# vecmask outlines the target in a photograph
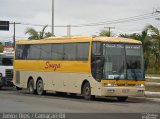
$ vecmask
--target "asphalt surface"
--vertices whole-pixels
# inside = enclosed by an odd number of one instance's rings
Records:
[[[141,118],[141,114],[148,113],[159,113],[160,111],[160,99],[144,98],[137,98],[129,97],[129,99],[125,102],[118,102],[116,98],[112,98],[106,97],[102,98],[98,97],[95,100],[91,101],[84,100],[82,96],[59,95],[50,92],[43,96],[29,94],[27,90],[17,91],[15,89],[9,88],[4,88],[0,90],[0,112],[3,113],[58,113],[83,113],[94,114],[98,115],[97,113],[111,114],[116,115],[112,113],[118,113],[117,116],[120,117],[118,114],[131,113],[135,113],[140,114]],[[124,118],[123,115],[122,118]]]

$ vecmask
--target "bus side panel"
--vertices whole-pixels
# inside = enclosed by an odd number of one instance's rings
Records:
[[[19,71],[20,73],[20,84],[17,84],[15,83],[18,87],[27,88],[27,85],[29,77],[32,77],[34,80],[34,84],[35,84],[34,88],[36,89],[36,85],[37,79],[42,79],[43,81],[44,86],[44,90],[52,91],[56,91],[72,93],[76,93],[81,94],[81,87],[84,80],[86,80],[90,83],[92,90],[92,95],[100,95],[101,89],[100,85],[101,86],[99,82],[95,81],[90,74],[78,73],[71,73],[53,72],[45,72],[27,71]]]

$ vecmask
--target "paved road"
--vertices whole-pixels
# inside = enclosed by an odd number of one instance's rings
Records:
[[[152,113],[159,113],[160,111],[160,99],[156,99],[136,98],[131,98],[131,96],[127,102],[118,102],[116,99],[112,98],[98,98],[93,101],[88,101],[84,100],[81,96],[59,96],[53,93],[46,93],[48,94],[44,96],[32,95],[27,93],[29,92],[25,90],[21,91],[17,91],[14,89],[7,88],[5,89],[0,90],[0,112],[10,112],[17,113],[15,112],[23,113],[27,113],[31,112],[34,113],[43,112],[47,113],[52,112],[75,113],[145,113],[143,112]]]

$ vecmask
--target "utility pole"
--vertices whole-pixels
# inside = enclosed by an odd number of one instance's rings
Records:
[[[160,10],[156,9],[155,13],[156,13],[160,14]],[[160,21],[160,18],[154,18],[158,21]]]
[[[71,25],[67,25],[67,35],[68,37],[71,36]]]
[[[15,48],[15,28],[16,24],[21,24],[19,23],[14,22],[9,24],[13,24],[13,48]]]
[[[55,36],[54,31],[54,0],[52,0],[52,25],[51,29],[52,33],[52,36]]]
[[[111,29],[115,29],[115,27],[105,27],[103,28],[107,28],[109,32],[109,36],[111,36]]]

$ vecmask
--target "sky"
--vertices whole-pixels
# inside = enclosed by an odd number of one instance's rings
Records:
[[[56,27],[61,26],[71,25],[71,35],[98,35],[101,30],[106,30],[110,27],[114,27],[110,30],[115,34],[113,35],[117,36],[120,34],[127,33],[140,33],[144,28],[147,24],[151,24],[159,28],[160,28],[160,22],[154,18],[160,18],[160,13],[151,14],[157,10],[160,10],[160,4],[159,0],[102,0],[54,0],[54,22],[55,26],[54,30],[56,36],[67,36],[67,27]],[[37,25],[51,25],[52,21],[52,0],[0,0],[0,21],[10,21],[10,23],[15,22],[22,23],[16,25],[16,40],[23,39],[27,39],[28,35],[24,33],[28,27],[34,28],[38,31],[42,30],[42,26],[34,26]],[[10,31],[0,31],[0,41],[12,41],[13,37],[13,26],[14,25],[10,24]],[[51,32],[51,28],[50,26],[46,28],[46,32]],[[87,26],[93,24],[91,23],[96,23],[92,26]],[[127,20],[131,17],[132,19]],[[73,27],[78,26],[80,27]]]

